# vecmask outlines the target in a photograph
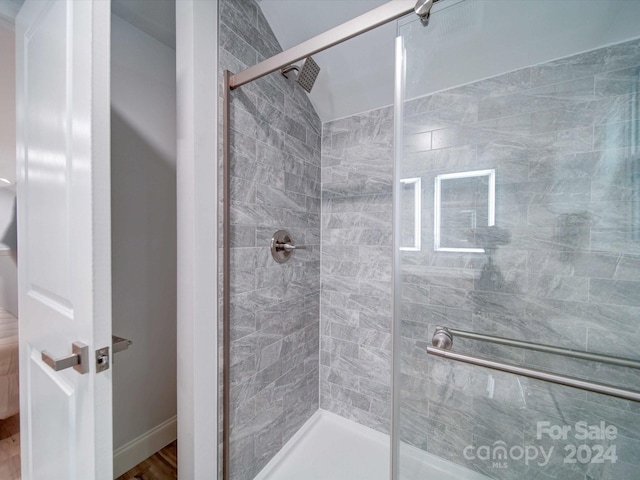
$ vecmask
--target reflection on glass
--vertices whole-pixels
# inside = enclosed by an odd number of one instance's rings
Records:
[[[419,251],[421,248],[421,178],[409,178],[400,180],[401,196],[401,241],[400,250],[411,251]]]
[[[485,250],[476,235],[480,229],[484,230],[495,224],[495,169],[491,169],[438,175],[435,179],[434,226],[434,245],[436,251],[463,252],[474,252],[483,253]]]

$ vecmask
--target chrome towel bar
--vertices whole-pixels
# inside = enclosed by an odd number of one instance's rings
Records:
[[[514,365],[470,355],[457,353],[450,351],[453,341],[453,333],[458,331],[441,327],[437,327],[432,340],[434,346],[426,348],[428,354],[483,367],[562,385],[633,401],[640,402],[640,392],[569,376],[565,376],[536,369]],[[517,343],[523,343],[529,346],[533,345],[537,347],[540,345],[512,340]],[[507,345],[511,345],[526,348],[530,347],[508,343],[501,343]],[[488,338],[501,338],[472,334],[489,337],[482,340],[493,341]],[[549,353],[558,353],[562,355],[563,353],[554,351]],[[565,350],[557,347],[551,347],[560,350]],[[549,347],[544,344],[540,347]],[[538,347],[533,350],[540,350]]]
[[[563,348],[549,345],[527,342],[518,340],[466,331],[442,327],[436,327],[436,332],[433,337],[446,330],[452,337],[458,337],[488,342],[503,345],[560,355],[575,358],[633,368],[640,369],[640,361],[622,357],[613,356],[592,352]]]

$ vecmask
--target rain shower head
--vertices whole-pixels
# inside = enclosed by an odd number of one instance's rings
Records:
[[[295,70],[297,73],[294,80],[301,85],[309,94],[312,89],[320,70],[320,68],[315,61],[311,57],[307,57],[304,62],[301,69],[295,65],[290,65],[281,69],[281,74],[287,78],[290,78],[289,73]]]

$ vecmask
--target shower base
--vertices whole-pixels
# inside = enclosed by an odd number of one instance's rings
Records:
[[[384,434],[324,410],[318,410],[285,445],[253,480],[352,480],[356,479],[379,480],[388,480],[390,473],[390,437]],[[402,462],[400,479],[409,480],[429,478],[441,480],[489,480],[487,477],[406,444],[401,444]]]

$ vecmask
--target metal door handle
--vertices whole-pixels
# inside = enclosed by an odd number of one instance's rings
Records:
[[[130,345],[132,345],[132,341],[118,336],[112,335],[112,351],[114,355],[117,353],[128,349]],[[115,363],[115,356],[114,358],[111,363]]]
[[[45,350],[41,352],[41,359],[54,370],[59,371],[67,368],[72,367],[81,374],[85,374],[89,372],[88,346],[81,342],[73,342],[72,347],[72,354],[59,358],[55,358]]]
[[[112,350],[114,354],[123,351],[127,349],[131,346],[133,342],[130,340],[120,337],[113,335],[112,336]]]

